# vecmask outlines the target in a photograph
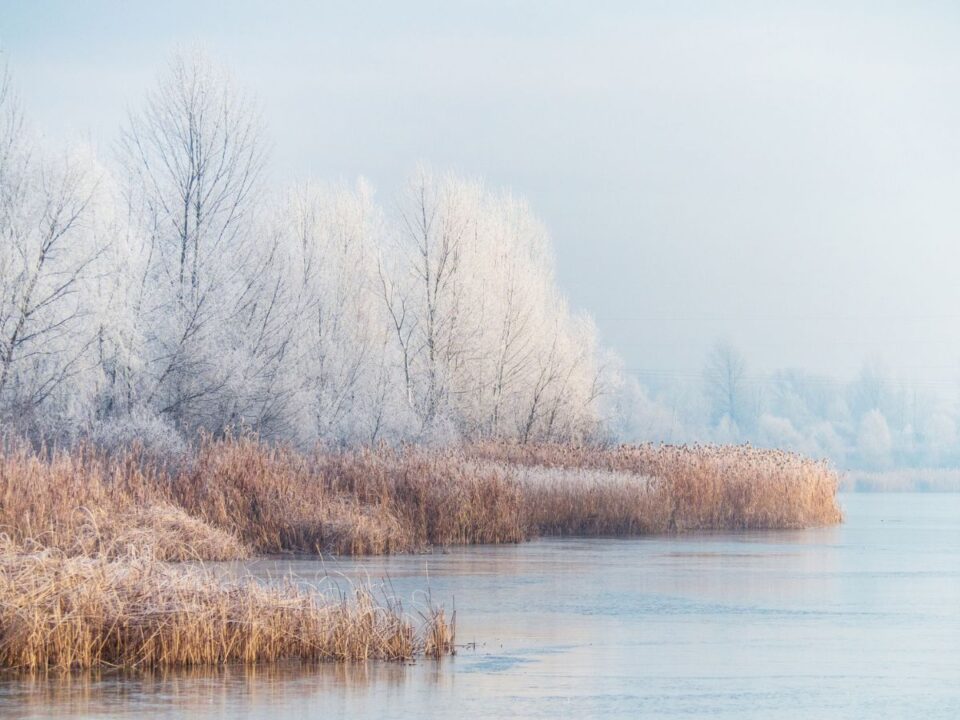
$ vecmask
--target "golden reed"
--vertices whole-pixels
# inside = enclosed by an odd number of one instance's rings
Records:
[[[228,582],[199,567],[167,564],[145,557],[70,557],[57,550],[25,549],[6,538],[0,542],[0,667],[25,671],[100,668],[144,669],[232,663],[256,663],[292,659],[319,661],[406,660],[420,654],[437,657],[453,652],[453,628],[440,609],[424,612],[419,627],[396,604],[378,605],[369,590],[359,590],[353,598],[333,597],[297,588],[293,583],[264,585],[252,579]]]
[[[680,446],[646,445],[614,447],[488,443],[448,449],[384,448],[301,453],[244,437],[201,441],[192,457],[176,472],[165,471],[132,451],[112,459],[84,447],[43,457],[22,448],[0,454],[0,530],[16,542],[28,539],[71,555],[146,553],[159,560],[232,559],[255,553],[291,552],[354,554],[380,554],[459,544],[519,542],[540,535],[623,535],[700,530],[798,528],[834,524],[842,519],[836,499],[838,474],[826,464],[791,453],[740,446]]]

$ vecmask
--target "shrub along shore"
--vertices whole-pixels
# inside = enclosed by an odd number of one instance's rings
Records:
[[[415,622],[394,604],[378,605],[366,591],[351,599],[323,597],[294,587],[223,581],[200,567],[170,564],[186,560],[221,560],[281,552],[359,554],[406,552],[459,544],[518,542],[539,536],[621,536],[707,530],[799,528],[837,523],[842,519],[836,500],[838,476],[828,465],[789,453],[744,447],[648,445],[613,447],[487,443],[440,449],[413,447],[300,452],[241,437],[200,440],[190,456],[160,463],[136,448],[112,457],[85,446],[62,452],[38,453],[23,446],[6,448],[0,463],[0,666],[17,668],[146,667],[300,658],[317,660],[406,659],[421,654],[440,656],[453,651],[453,627],[438,609],[430,609]]]

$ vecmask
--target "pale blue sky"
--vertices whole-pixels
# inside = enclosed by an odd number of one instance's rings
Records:
[[[0,37],[30,117],[50,138],[88,138],[107,155],[128,106],[137,104],[175,46],[201,43],[262,99],[273,145],[272,172],[277,179],[370,177],[383,203],[417,159],[477,175],[526,195],[553,232],[560,280],[572,303],[595,315],[603,335],[636,368],[691,372],[700,367],[708,345],[721,334],[738,344],[757,369],[788,365],[849,375],[867,358],[884,361],[891,375],[904,373],[942,384],[960,377],[960,9],[954,3],[591,2],[574,9],[558,3],[16,2],[0,2]]]

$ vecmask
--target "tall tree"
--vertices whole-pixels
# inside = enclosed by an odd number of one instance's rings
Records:
[[[412,409],[418,414],[423,429],[429,429],[435,422],[448,416],[451,401],[462,392],[460,372],[467,361],[477,322],[476,307],[469,307],[465,289],[468,272],[476,272],[467,258],[476,228],[477,207],[480,191],[478,184],[460,181],[452,176],[437,177],[422,165],[415,172],[399,202],[397,225],[381,255],[379,274],[381,293],[402,358],[406,393]]]
[[[257,244],[253,231],[256,194],[265,158],[260,115],[254,103],[244,94],[235,90],[231,78],[197,52],[177,55],[139,113],[132,113],[122,137],[121,154],[131,182],[129,199],[140,216],[146,265],[142,278],[141,323],[148,328],[145,397],[157,411],[189,424],[221,424],[236,420],[236,401],[223,397],[245,370],[237,365],[249,358],[238,327],[250,321],[250,312],[260,307],[263,274],[257,265],[272,256]],[[234,417],[214,417],[225,410]]]
[[[301,389],[302,426],[321,438],[337,442],[375,440],[387,432],[383,421],[392,395],[387,360],[388,332],[378,294],[375,245],[382,230],[381,214],[373,204],[371,188],[361,180],[355,188],[308,185],[296,189],[285,203],[280,217],[290,260],[286,272],[294,302],[293,322],[297,364],[294,370]],[[400,410],[393,404],[389,412],[394,415]]]

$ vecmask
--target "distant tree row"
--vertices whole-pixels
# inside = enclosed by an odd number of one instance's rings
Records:
[[[934,389],[908,381],[888,379],[875,365],[867,365],[849,382],[792,369],[768,373],[751,373],[744,355],[728,343],[717,343],[706,358],[701,378],[649,378],[642,384],[635,378],[622,384],[622,402],[629,408],[615,425],[618,437],[671,442],[748,442],[761,446],[789,449],[834,461],[839,467],[876,470],[900,467],[954,467],[960,464],[960,422],[956,393],[960,386]]]
[[[108,444],[140,437],[171,443],[201,428],[215,433],[238,427],[301,444],[468,438],[583,439],[600,433],[603,371],[589,319],[571,312],[556,287],[548,234],[523,201],[475,181],[418,167],[394,203],[381,210],[363,180],[351,187],[306,184],[277,193],[264,186],[265,132],[256,105],[232,80],[198,53],[175,56],[166,73],[121,130],[117,156],[101,161],[85,148],[53,153],[30,132],[6,74],[0,85],[0,419],[5,427],[57,442],[88,434]]]

